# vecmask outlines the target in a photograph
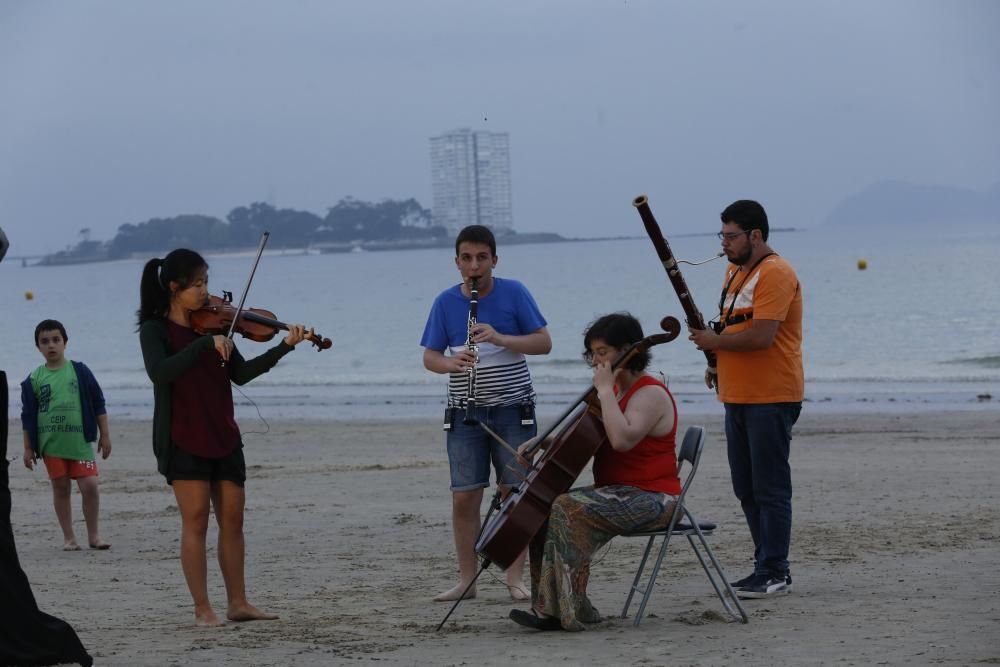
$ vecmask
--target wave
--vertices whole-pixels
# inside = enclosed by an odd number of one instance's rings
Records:
[[[530,368],[544,367],[547,366],[564,367],[569,366],[578,367],[586,370],[586,366],[581,357],[575,358],[545,358],[537,359],[532,357],[529,361]]]
[[[813,384],[866,384],[870,385],[895,384],[907,385],[914,384],[985,383],[995,383],[1000,382],[1000,378],[993,376],[987,377],[976,375],[916,375],[912,376],[889,377],[883,376],[874,377],[867,376],[806,377],[805,383],[807,388]]]
[[[985,368],[1000,368],[1000,355],[993,355],[991,356],[987,356],[967,358],[959,358],[946,361],[939,363],[946,364],[976,365]]]
[[[446,391],[446,382],[439,377],[432,377],[426,380],[415,378],[317,378],[300,377],[288,380],[259,378],[250,386],[261,389],[315,389],[332,388],[347,392],[351,391],[393,394],[413,393],[420,394],[439,392],[443,397]],[[805,381],[807,389],[814,385],[865,385],[872,386],[895,385],[988,384],[1000,383],[1000,378],[993,374],[956,374],[945,375],[919,375],[898,377],[850,375],[836,376],[807,376]],[[533,382],[537,387],[556,386],[578,387],[582,391],[590,384],[589,372],[574,374],[533,373]],[[115,377],[105,373],[99,380],[103,390],[136,391],[152,391],[152,383]],[[693,374],[675,374],[667,376],[671,384],[701,384],[701,376]],[[1000,357],[991,357],[974,363],[985,369],[1000,368]],[[19,388],[10,377],[12,397],[19,396]],[[961,364],[957,361],[948,363]]]

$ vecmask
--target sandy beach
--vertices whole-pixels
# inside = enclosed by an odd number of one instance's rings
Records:
[[[100,666],[236,665],[457,665],[544,664],[665,665],[776,664],[899,665],[1000,663],[999,493],[994,483],[1000,466],[1000,414],[997,410],[879,415],[865,414],[811,415],[807,404],[793,439],[794,521],[792,555],[794,594],[777,599],[744,602],[751,620],[745,625],[729,621],[685,541],[674,545],[640,628],[618,617],[641,550],[640,540],[615,539],[593,566],[590,595],[607,620],[585,633],[534,633],[506,619],[512,604],[497,572],[488,570],[480,580],[479,598],[462,603],[441,632],[433,631],[449,608],[430,597],[455,582],[447,467],[440,424],[433,421],[287,421],[270,424],[270,433],[245,435],[248,468],[247,575],[252,602],[279,615],[281,620],[196,629],[178,558],[179,519],[172,493],[155,471],[148,421],[112,420],[114,453],[101,469],[102,535],[114,545],[110,551],[63,552],[45,473],[12,462],[13,521],[20,557],[42,609],[70,620]],[[690,502],[698,514],[721,525],[710,541],[733,580],[750,571],[750,537],[729,484],[720,412],[681,416],[681,426],[705,424],[708,444]],[[224,611],[225,596],[211,548],[210,588],[217,610]],[[73,509],[79,539],[86,537],[76,492]],[[11,454],[20,453],[19,424],[11,423]],[[242,424],[244,431],[262,431],[260,422]]]

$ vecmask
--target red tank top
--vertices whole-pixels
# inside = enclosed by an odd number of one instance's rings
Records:
[[[619,452],[613,449],[609,443],[603,444],[595,456],[593,470],[596,486],[623,485],[636,487],[648,491],[679,495],[681,487],[677,472],[676,450],[677,412],[673,397],[663,383],[648,375],[642,375],[618,402],[623,413],[630,399],[638,389],[647,386],[658,386],[668,393],[674,414],[674,425],[670,432],[660,437],[646,436],[629,451]]]

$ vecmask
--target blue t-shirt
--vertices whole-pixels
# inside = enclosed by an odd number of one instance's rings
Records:
[[[534,400],[534,393],[524,355],[489,343],[479,344],[479,361],[477,365],[476,398],[479,405],[505,405]],[[477,321],[491,325],[497,332],[507,335],[527,335],[545,327],[547,323],[534,299],[521,282],[512,279],[494,278],[493,288],[486,296],[478,298]],[[468,336],[468,320],[470,299],[463,294],[460,283],[442,292],[434,301],[420,343],[424,348],[454,354],[464,349]],[[448,405],[463,406],[466,398],[468,382],[466,373],[451,373],[449,382]]]

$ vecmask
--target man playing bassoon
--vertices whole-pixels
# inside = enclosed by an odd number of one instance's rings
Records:
[[[762,598],[791,592],[789,557],[792,517],[789,455],[792,428],[800,413],[804,389],[802,354],[802,293],[794,268],[768,245],[769,226],[764,208],[754,200],[739,200],[730,205],[721,214],[722,228],[718,235],[729,262],[719,307],[719,321],[710,329],[689,328],[690,337],[700,349],[715,352],[718,363],[718,394],[725,407],[725,427],[733,488],[745,514],[754,544],[754,572],[731,585],[742,598]],[[706,384],[712,388],[715,377],[706,372]]]

